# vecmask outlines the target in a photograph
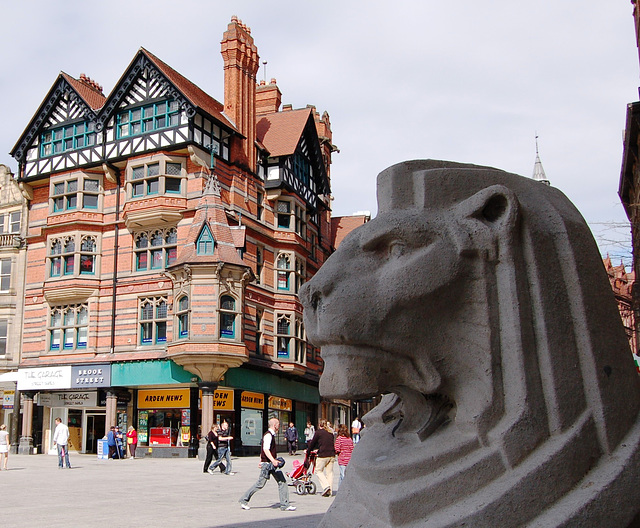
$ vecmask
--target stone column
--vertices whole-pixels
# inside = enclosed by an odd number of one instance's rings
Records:
[[[31,435],[33,414],[33,405],[34,393],[27,391],[21,394],[24,398],[23,405],[23,413],[22,430],[18,448],[18,454],[33,454],[33,440]]]
[[[199,384],[202,394],[201,411],[202,409],[201,422],[201,437],[198,452],[198,458],[202,460],[206,457],[206,436],[209,432],[213,421],[213,407],[214,393],[218,385],[217,383],[209,382],[204,382]]]
[[[106,404],[105,427],[105,431],[108,432],[112,426],[116,426],[117,416],[117,393],[112,390],[107,390],[106,397]]]

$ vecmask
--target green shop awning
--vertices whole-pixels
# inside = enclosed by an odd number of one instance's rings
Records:
[[[198,378],[177,364],[170,360],[153,360],[149,361],[138,361],[132,362],[112,363],[111,370],[111,382],[112,386],[140,386],[159,385],[191,383],[193,378]]]
[[[271,374],[243,368],[239,367],[230,369],[226,372],[223,382],[225,386],[274,395],[313,404],[320,404],[320,397],[318,388],[310,385],[276,376]]]

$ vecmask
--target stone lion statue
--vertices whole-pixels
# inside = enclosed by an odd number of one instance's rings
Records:
[[[640,385],[601,258],[585,220],[561,192],[533,180],[492,168],[424,159],[394,165],[378,175],[378,216],[351,233],[301,292],[308,340],[321,347],[325,364],[319,390],[326,397],[362,399],[383,394],[381,403],[364,418],[366,427],[351,460],[343,485],[323,520],[322,527],[487,527],[589,527],[622,528],[640,525]]]

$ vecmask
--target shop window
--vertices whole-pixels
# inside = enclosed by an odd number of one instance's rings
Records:
[[[174,263],[177,257],[177,232],[176,228],[169,228],[150,231],[138,232],[135,236],[135,271],[159,270],[164,269]]]
[[[97,238],[92,235],[73,235],[62,238],[54,238],[49,241],[48,269],[50,277],[54,277],[78,275],[93,275],[96,273],[98,252],[97,247]]]
[[[5,319],[0,319],[0,356],[5,356],[7,350],[8,328],[8,321]]]
[[[12,263],[10,258],[4,258],[0,260],[0,291],[6,291],[10,290],[11,282],[11,273]]]
[[[79,304],[77,305],[59,306],[51,308],[49,322],[49,334],[50,350],[58,351],[65,350],[82,350],[87,348],[88,328],[88,309],[86,304]]]
[[[197,255],[213,255],[214,251],[214,239],[208,225],[204,225],[198,238],[196,243],[197,251]]]
[[[49,156],[67,151],[78,149],[96,144],[96,135],[94,123],[86,121],[82,122],[63,126],[48,130],[42,133],[40,137],[40,153],[41,157]]]
[[[233,339],[237,338],[235,330],[236,326],[236,319],[237,315],[236,310],[236,303],[234,298],[224,294],[220,299],[220,338]]]
[[[177,101],[170,100],[168,101],[163,101],[127,110],[117,115],[117,137],[121,138],[140,134],[178,125],[179,123],[179,106]]]
[[[135,199],[158,195],[183,195],[183,174],[182,163],[163,159],[163,160],[144,163],[130,168],[127,174],[127,181],[128,195],[130,199]]]
[[[183,296],[178,300],[177,305],[176,317],[178,322],[178,337],[183,339],[188,338],[189,334],[189,299],[187,296]]]
[[[139,324],[140,326],[140,343],[143,345],[165,344],[167,339],[167,301],[165,297],[153,297],[151,298],[144,298],[140,300]]]
[[[52,213],[58,213],[76,210],[76,209],[91,210],[97,210],[99,207],[99,199],[101,192],[100,183],[100,179],[88,175],[75,173],[72,178],[61,181],[52,181],[50,190],[51,202],[51,209]]]
[[[21,211],[12,211],[14,212],[0,214],[0,234],[19,234],[21,225]]]

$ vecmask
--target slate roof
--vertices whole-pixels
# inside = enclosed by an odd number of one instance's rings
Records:
[[[272,157],[293,155],[312,111],[311,107],[302,109],[283,111],[264,115],[258,121],[256,126],[257,130],[257,140],[262,143]]]

